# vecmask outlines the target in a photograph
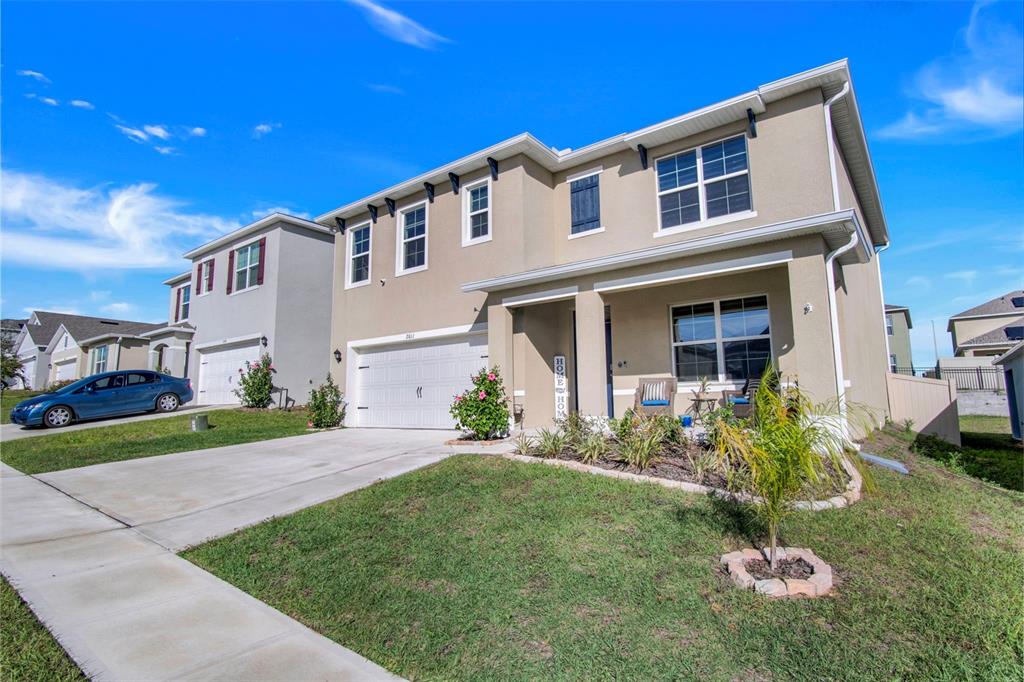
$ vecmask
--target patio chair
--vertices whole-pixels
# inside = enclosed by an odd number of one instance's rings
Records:
[[[677,388],[677,382],[675,378],[656,377],[654,378],[640,378],[635,394],[634,411],[638,414],[652,415],[663,414],[671,416],[675,415],[674,401]]]
[[[729,390],[723,391],[723,399],[726,405],[731,407],[735,416],[739,418],[746,418],[750,416],[753,408],[754,398],[761,383],[761,377],[746,380],[742,391]]]

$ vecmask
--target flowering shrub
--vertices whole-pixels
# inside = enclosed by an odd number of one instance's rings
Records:
[[[345,406],[344,395],[333,381],[332,377],[328,374],[325,382],[311,391],[307,407],[309,414],[309,427],[316,428],[331,428],[339,426],[343,422],[345,415]]]
[[[234,394],[239,398],[243,407],[254,408],[267,408],[272,402],[272,392],[273,388],[272,375],[275,371],[269,354],[263,354],[258,361],[254,363],[246,361],[244,369],[239,368],[239,388],[234,390]]]
[[[508,401],[497,366],[489,370],[483,369],[473,377],[473,387],[455,397],[449,413],[455,420],[458,429],[468,432],[472,438],[482,440],[504,436],[508,432],[510,415],[508,405]]]

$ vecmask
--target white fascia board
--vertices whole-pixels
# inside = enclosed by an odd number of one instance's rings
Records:
[[[251,234],[279,222],[313,231],[321,234],[334,235],[336,231],[315,222],[281,213],[274,213],[216,239],[206,243],[184,254],[184,258],[192,259],[218,249],[235,241],[242,239]]]
[[[197,344],[192,347],[198,351],[221,346],[237,344],[252,341],[259,341],[264,335],[259,333],[221,339]]]
[[[571,286],[534,292],[510,297],[502,298],[502,305],[505,307],[517,307],[535,304],[545,302],[549,302],[573,298],[578,294],[579,290],[578,286]]]
[[[1019,342],[1004,354],[996,358],[992,362],[993,365],[1002,365],[1013,359],[1019,355],[1024,351],[1024,341]]]
[[[562,279],[568,277],[601,272],[670,259],[782,239],[789,237],[815,233],[841,232],[847,235],[854,231],[862,231],[854,210],[844,210],[836,212],[683,241],[549,267],[466,283],[461,286],[462,292],[495,291]],[[858,247],[858,262],[866,262],[872,255],[862,241]]]
[[[783,251],[709,263],[630,277],[596,282],[593,287],[595,291],[602,292],[617,291],[655,286],[674,282],[766,268],[787,263],[793,259],[792,250]]]
[[[140,337],[150,339],[159,336],[175,333],[182,333],[192,335],[195,333],[195,329],[177,326],[167,326],[148,331],[141,334]]]
[[[182,273],[174,276],[163,281],[162,284],[167,285],[173,285],[186,280],[190,279],[192,275],[191,270]]]
[[[375,346],[399,344],[425,340],[429,340],[471,334],[478,334],[487,333],[487,323],[475,323],[473,324],[408,332],[385,336],[353,340],[348,341],[347,346],[349,350]]]

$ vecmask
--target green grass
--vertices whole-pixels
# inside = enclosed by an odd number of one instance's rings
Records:
[[[41,394],[41,391],[16,389],[9,389],[4,391],[0,395],[0,423],[5,424],[10,423],[10,412],[17,403],[21,401]]]
[[[0,678],[5,681],[37,680],[58,681],[86,680],[83,674],[5,579],[0,580]]]
[[[915,472],[910,478],[873,467],[879,490],[874,496],[844,510],[796,513],[781,528],[786,545],[810,547],[833,566],[838,586],[827,599],[774,602],[734,587],[717,564],[721,553],[751,545],[749,516],[704,496],[492,457],[460,456],[190,550],[183,556],[329,637],[409,679],[692,679],[731,680],[1018,679],[1022,663],[1020,583],[1024,580],[1024,496],[989,488],[907,453]]]
[[[0,449],[0,460],[27,474],[40,473],[116,461],[265,440],[306,433],[307,415],[306,410],[280,411],[215,410],[208,413],[210,429],[204,432],[191,432],[190,425],[191,413],[173,417],[65,432],[55,431],[51,434],[8,441]]]
[[[973,416],[960,417],[961,433],[961,446],[957,447],[931,436],[920,435],[889,427],[888,431],[908,442],[913,441],[913,448],[917,453],[942,462],[954,471],[988,481],[1013,490],[1024,491],[1024,447],[1010,436],[1009,417]]]

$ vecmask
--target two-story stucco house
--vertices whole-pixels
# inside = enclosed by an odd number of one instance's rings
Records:
[[[886,376],[888,362],[877,250],[890,239],[847,63],[842,61],[777,81],[675,118],[573,150],[558,150],[525,133],[317,217],[317,223],[340,228],[335,244],[332,372],[348,394],[350,426],[451,427],[448,405],[473,372],[486,365],[499,366],[524,427],[548,425],[563,410],[620,417],[631,404],[640,377],[675,376],[679,381],[676,410],[683,413],[700,378],[707,377],[715,391],[740,388],[770,362],[818,399],[841,398],[871,407],[880,421],[887,410]]]
[[[1015,290],[959,313],[949,318],[947,331],[951,334],[955,357],[983,356],[988,357],[999,356],[1007,352],[1024,338],[1024,290]]]
[[[169,323],[147,333],[150,367],[191,378],[199,404],[236,404],[239,369],[265,352],[271,356],[275,369],[274,385],[280,389],[276,404],[305,404],[311,388],[326,379],[330,357],[329,353],[334,230],[301,218],[275,213],[183,254],[192,263],[189,270],[164,282],[170,287]]]
[[[905,373],[912,373],[913,363],[910,336],[912,321],[909,308],[904,306],[885,304],[885,319],[889,358],[890,371],[894,372],[901,371]]]

